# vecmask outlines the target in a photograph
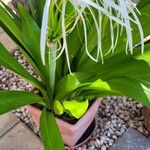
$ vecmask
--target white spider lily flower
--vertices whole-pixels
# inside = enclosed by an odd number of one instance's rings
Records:
[[[69,55],[67,41],[67,35],[71,33],[75,28],[77,26],[79,19],[82,23],[85,43],[85,51],[88,57],[94,61],[97,62],[99,59],[99,55],[101,58],[103,64],[103,57],[111,52],[114,52],[115,47],[116,47],[119,37],[122,33],[125,28],[127,40],[126,43],[126,52],[127,54],[129,50],[132,55],[133,51],[134,45],[133,41],[131,23],[134,23],[138,28],[141,40],[141,50],[143,54],[144,48],[144,36],[141,24],[136,13],[135,12],[139,13],[138,9],[135,6],[130,0],[62,0],[60,7],[59,7],[61,15],[60,20],[59,20],[61,24],[61,34],[60,32],[63,42],[62,46],[61,44],[60,46],[59,53],[54,60],[58,59],[64,52],[66,56],[66,59],[69,71],[71,74],[71,68],[69,59]],[[45,58],[47,31],[48,22],[49,10],[50,5],[52,0],[46,0],[45,7],[44,7],[42,24],[41,33],[40,43],[41,53],[41,58],[44,65],[45,63]],[[97,45],[96,58],[90,54],[90,49],[88,49],[88,32],[87,28],[88,19],[86,19],[86,12],[88,12],[88,16],[90,14],[93,19],[93,23],[94,23],[97,34]],[[109,19],[111,45],[110,48],[106,54],[103,54],[102,47],[102,19],[104,15],[108,17]],[[75,16],[74,17],[70,23],[66,23],[66,19],[68,15],[68,13],[66,16],[66,8],[68,3],[72,4],[74,7]],[[59,2],[60,1],[55,0],[55,4],[56,6],[58,1]],[[131,18],[129,14],[131,14]],[[113,31],[115,30],[116,32]]]

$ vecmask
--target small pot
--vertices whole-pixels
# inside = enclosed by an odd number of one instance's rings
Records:
[[[88,110],[75,124],[71,124],[64,121],[58,118],[56,118],[56,121],[57,123],[62,136],[64,143],[69,146],[72,147],[75,145],[82,136],[87,129],[90,125],[94,119],[99,106],[101,101],[101,99],[97,99],[90,107]],[[30,105],[29,105],[25,107],[27,108],[27,110],[31,113],[33,120],[36,124],[37,125],[39,126],[39,122],[41,114],[41,110],[38,109]]]
[[[144,107],[143,109],[143,113],[142,111],[144,118],[144,124],[147,130],[150,132],[150,109],[146,107]]]

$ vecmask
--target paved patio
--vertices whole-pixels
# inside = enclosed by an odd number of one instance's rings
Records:
[[[33,134],[31,130],[30,130],[20,121],[18,119],[15,115],[11,113],[6,113],[8,114],[1,115],[0,118],[0,150],[44,150],[43,147],[43,146],[39,138],[34,134]]]
[[[13,114],[11,113],[7,113],[5,114],[0,116],[0,150],[44,150],[41,140],[27,127]],[[0,42],[11,52],[12,52],[17,49],[17,46],[15,44],[4,31],[0,28]]]

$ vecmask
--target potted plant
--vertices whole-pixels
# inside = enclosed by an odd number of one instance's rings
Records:
[[[82,119],[88,113],[90,118],[92,114],[88,112],[93,105],[96,105],[95,113],[98,107],[99,101],[93,102],[98,97],[103,97],[109,95],[125,95],[131,97],[149,107],[150,105],[150,92],[148,88],[150,87],[150,60],[149,54],[150,44],[144,43],[144,37],[150,34],[149,25],[150,17],[149,7],[150,9],[150,1],[146,0],[140,1],[136,9],[130,1],[120,0],[116,1],[110,0],[79,0],[35,0],[35,4],[30,1],[30,9],[26,10],[21,4],[18,4],[18,16],[13,12],[1,1],[0,10],[0,22],[1,26],[16,43],[19,47],[19,49],[33,67],[40,79],[39,80],[33,76],[19,64],[16,60],[6,49],[1,43],[0,46],[0,64],[19,75],[39,89],[40,93],[36,94],[23,91],[0,91],[0,115],[16,108],[30,104],[37,104],[42,106],[42,112],[40,120],[40,129],[45,149],[48,150],[59,150],[64,149],[64,144],[60,132],[61,128],[57,126],[58,120],[54,117],[61,118]],[[135,13],[140,11],[141,17]],[[94,119],[91,117],[90,122]]]

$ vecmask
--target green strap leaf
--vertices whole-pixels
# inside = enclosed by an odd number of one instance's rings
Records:
[[[27,92],[21,91],[0,91],[0,115],[7,112],[17,108],[21,107],[25,105],[41,102],[42,100],[43,99],[39,96],[35,94]]]
[[[135,57],[137,59],[146,61],[150,66],[150,41],[149,43],[145,45],[144,50],[144,54],[141,55],[140,51],[140,47],[137,47],[135,50],[134,58]]]
[[[0,0],[0,4],[1,2],[2,4],[7,11],[9,12],[15,21],[17,25],[17,26],[21,28],[21,24],[19,23],[21,23],[19,17],[15,14],[11,8],[7,6],[4,2]]]
[[[40,129],[44,145],[45,149],[46,150],[65,150],[62,138],[61,139],[61,135],[58,128],[56,121],[52,112],[48,112],[44,107],[41,117],[40,122]]]
[[[150,90],[148,85],[150,84],[145,81],[146,80],[138,80],[133,78],[127,77],[119,77],[103,82],[105,81],[98,80],[92,83],[89,86],[85,87],[82,89],[80,94],[90,96],[88,95],[100,96],[117,95],[124,95],[132,98],[148,107],[150,107]]]
[[[38,26],[29,14],[21,4],[17,7],[19,8],[20,18],[20,23],[18,23],[18,20],[8,13],[7,8],[3,7],[3,5],[0,5],[0,22],[2,26],[2,27],[15,42],[21,47],[25,54],[28,54],[35,64],[38,64],[38,69],[43,72],[44,72],[44,68],[41,61],[40,56],[39,40],[40,38],[40,30]]]
[[[6,66],[5,67],[19,75],[29,82],[33,84],[34,86],[38,88],[42,91],[44,91],[44,88],[41,82],[39,81],[27,72],[18,62],[5,48],[1,43],[0,46],[0,65]]]
[[[55,100],[62,100],[68,95],[72,92],[73,92],[78,89],[81,88],[82,88],[87,85],[89,85],[90,82],[91,84],[90,79],[93,78],[93,74],[89,73],[77,72],[76,73],[65,75],[67,76],[62,77],[56,85],[55,93],[56,95]]]
[[[40,54],[40,29],[36,23],[30,15],[26,10],[21,4],[18,4],[18,8],[19,14],[21,19],[22,27],[21,33],[23,42],[25,43],[27,48],[34,59],[37,63],[38,64],[42,64]]]
[[[45,0],[35,0],[35,5],[37,6],[34,6],[38,9],[36,9],[37,13],[36,11],[37,15],[37,17],[36,15],[37,19],[38,25],[41,26],[42,19],[43,11],[45,3]]]
[[[120,78],[114,79],[110,81],[108,81],[109,86],[110,84],[111,89],[112,89],[118,93],[118,94],[128,96],[135,99],[136,101],[141,103],[148,107],[150,107],[150,89],[144,85],[144,84],[139,81],[139,82],[134,79],[128,78],[124,77],[126,78]]]
[[[16,38],[20,41],[21,41],[21,30],[19,25],[18,27],[18,20],[14,19],[16,18],[10,17],[12,16],[8,13],[6,8],[2,8],[4,7],[1,5],[0,6],[0,22],[6,26],[9,30],[9,32],[10,30],[12,34],[15,35]]]
[[[56,87],[56,92],[57,94],[55,100],[60,100],[66,96],[68,94],[74,90],[78,87],[79,87],[80,83],[76,75],[74,74],[72,75],[70,74],[66,76],[61,79],[58,83]]]

